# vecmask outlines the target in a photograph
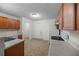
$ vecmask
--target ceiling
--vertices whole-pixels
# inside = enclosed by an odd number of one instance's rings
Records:
[[[35,20],[37,19],[41,20],[39,19],[51,19],[56,17],[59,9],[61,5],[60,3],[0,3],[0,11],[14,16],[19,17],[27,17],[27,18]],[[33,13],[34,12],[38,13],[42,16],[39,18],[34,19],[36,18],[32,18],[28,15],[31,13]]]

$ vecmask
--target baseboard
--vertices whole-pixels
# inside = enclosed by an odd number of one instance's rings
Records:
[[[24,37],[24,39],[29,39],[29,37]]]
[[[76,43],[70,40],[67,42],[75,48],[75,49],[79,51],[79,44]]]

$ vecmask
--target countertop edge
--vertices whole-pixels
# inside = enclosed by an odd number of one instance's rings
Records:
[[[5,47],[4,49],[7,49],[11,47],[24,41],[24,39],[14,39],[16,40],[12,40],[4,43]]]

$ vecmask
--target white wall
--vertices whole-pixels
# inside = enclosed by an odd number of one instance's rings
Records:
[[[43,20],[33,21],[33,27],[32,34],[32,38],[43,38],[45,40],[50,40],[48,39],[52,36],[59,36],[58,33],[59,33],[55,26],[55,19],[51,19],[47,20]]]
[[[56,19],[53,19],[49,20],[49,22],[50,26],[49,24],[50,28],[50,35],[53,36],[59,36],[59,30],[56,28],[55,23]]]
[[[22,29],[23,37],[26,38],[31,38],[31,30],[32,26],[31,28],[32,21],[31,20],[24,17],[22,17]]]
[[[46,40],[49,39],[49,21],[47,20],[41,20],[37,21],[33,21],[33,28],[32,37],[35,38],[41,38]]]
[[[34,38],[43,38],[45,40],[49,40],[49,37],[53,36],[59,36],[59,34],[57,33],[59,33],[55,26],[55,19],[43,20],[41,20],[33,21],[24,17],[22,17],[22,28],[23,36],[26,38],[31,38],[29,39]],[[49,35],[50,35],[51,36],[49,36]]]

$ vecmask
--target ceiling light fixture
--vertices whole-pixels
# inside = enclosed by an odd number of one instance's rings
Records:
[[[31,13],[30,17],[31,16],[33,18],[39,18],[40,16],[40,14],[36,13]]]

